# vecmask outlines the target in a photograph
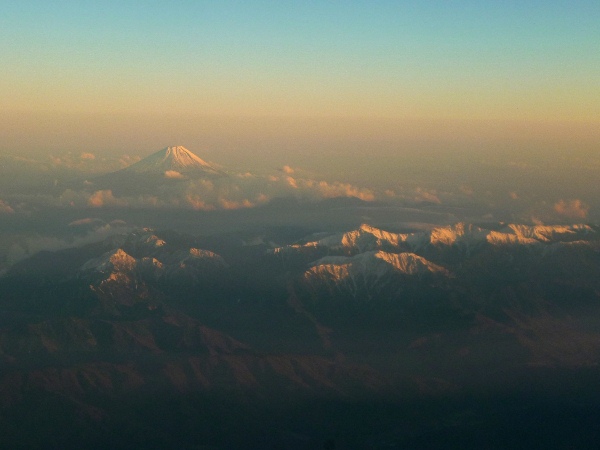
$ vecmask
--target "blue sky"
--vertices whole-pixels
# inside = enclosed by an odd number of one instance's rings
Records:
[[[600,2],[361,2],[322,1],[318,2],[82,2],[15,2],[4,8],[0,48],[9,69],[0,79],[2,90],[8,91],[6,107],[20,109],[73,109],[113,111],[151,109],[164,105],[211,114],[250,115],[338,115],[396,117],[467,117],[469,105],[477,115],[487,110],[491,117],[535,117],[539,114],[562,120],[565,113],[578,119],[599,119],[599,109],[585,100],[599,98],[597,75],[600,71]],[[540,100],[554,92],[562,101]],[[504,100],[521,101],[513,110]]]

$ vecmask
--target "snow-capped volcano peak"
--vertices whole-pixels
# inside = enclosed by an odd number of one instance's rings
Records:
[[[183,173],[200,172],[217,175],[221,175],[223,173],[212,166],[189,150],[182,146],[171,146],[161,150],[124,169],[124,171],[138,173],[164,173],[168,172],[175,173]]]

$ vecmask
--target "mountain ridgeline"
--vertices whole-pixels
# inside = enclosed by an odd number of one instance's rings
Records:
[[[365,224],[351,231],[321,232],[306,229],[306,237],[296,240],[288,229],[272,229],[253,233],[200,236],[143,228],[88,245],[54,252],[41,252],[13,266],[0,280],[0,408],[3,445],[93,447],[138,445],[180,448],[321,448],[337,444],[342,448],[435,447],[512,446],[511,434],[498,438],[498,418],[530,444],[565,442],[577,431],[583,444],[593,440],[585,424],[598,418],[600,390],[588,381],[600,375],[600,229],[590,225],[535,226],[515,224],[479,225],[462,223],[415,232],[386,231]],[[196,170],[222,176],[177,146],[129,170],[136,173]],[[559,427],[562,406],[570,403],[573,416],[569,426]],[[27,427],[38,427],[40,433],[26,434]],[[533,427],[542,434],[526,434]]]

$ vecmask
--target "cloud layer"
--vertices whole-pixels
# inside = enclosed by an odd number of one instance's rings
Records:
[[[585,203],[578,199],[566,200],[561,200],[554,204],[554,211],[558,214],[565,217],[573,219],[584,219],[588,216],[589,208]]]
[[[114,172],[137,161],[140,157],[128,156],[106,158],[84,150],[76,154],[66,153],[43,162],[13,156],[9,164],[4,164],[5,185],[0,184],[0,214],[17,214],[44,208],[175,208],[207,211],[252,208],[267,204],[274,199],[291,197],[304,201],[315,201],[337,197],[354,197],[367,202],[383,202],[404,207],[425,208],[452,211],[453,216],[469,220],[535,222],[551,223],[579,220],[598,220],[598,203],[590,192],[578,192],[575,187],[562,190],[563,196],[554,196],[557,189],[549,189],[547,172],[540,167],[515,161],[481,164],[481,173],[465,172],[465,176],[456,176],[457,171],[437,172],[399,172],[398,178],[389,183],[366,183],[329,178],[288,164],[279,166],[270,173],[231,172],[225,177],[198,177],[175,170],[166,170],[157,178],[140,183],[133,179],[130,185],[114,186],[97,178],[104,172]],[[45,188],[12,189],[8,177],[13,173],[20,173],[14,180],[45,180]],[[501,178],[491,180],[484,174],[503,173]]]
[[[69,223],[69,227],[75,232],[72,237],[68,239],[59,237],[40,234],[33,235],[29,235],[25,237],[15,236],[12,243],[7,248],[6,254],[0,256],[0,270],[4,265],[4,270],[18,262],[27,258],[32,255],[41,251],[55,251],[75,247],[79,247],[88,244],[102,241],[108,237],[129,232],[135,228],[121,220],[113,220],[108,222],[95,218],[83,218]]]

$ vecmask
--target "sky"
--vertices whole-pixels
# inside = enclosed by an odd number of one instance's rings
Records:
[[[61,165],[91,173],[114,170],[169,145],[183,145],[205,159],[241,173],[247,170],[266,175],[287,166],[311,180],[345,183],[386,191],[420,190],[443,202],[443,193],[479,192],[484,197],[494,191],[496,206],[534,190],[530,197],[552,211],[563,201],[598,214],[596,178],[600,164],[600,1],[339,1],[78,1],[4,2],[0,20],[0,155],[25,156],[56,168]],[[19,200],[0,190],[0,198],[12,211]]]
[[[529,1],[523,2],[433,1],[327,1],[205,1],[147,2],[113,1],[9,2],[2,7],[0,50],[5,68],[0,79],[4,111],[108,113],[195,115],[400,118],[509,120],[514,119],[599,121],[600,5],[595,1]]]

